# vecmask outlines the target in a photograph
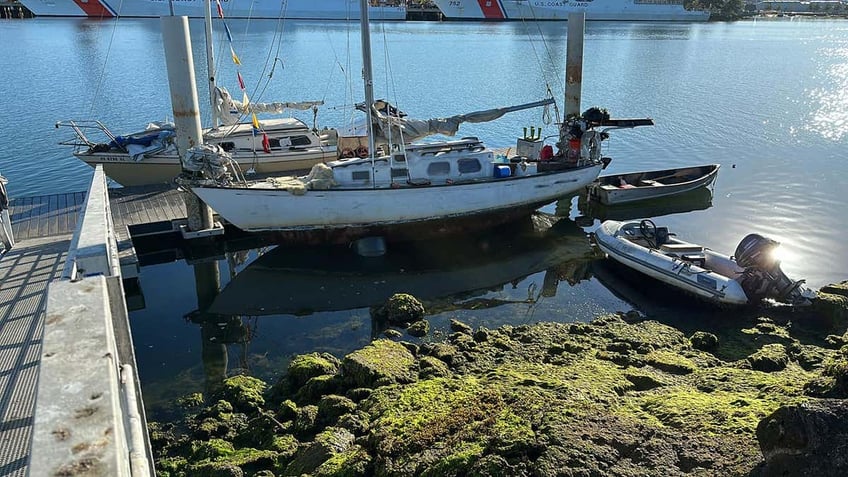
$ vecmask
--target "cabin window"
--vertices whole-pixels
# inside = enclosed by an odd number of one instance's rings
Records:
[[[461,173],[475,173],[481,171],[482,166],[479,160],[475,158],[463,158],[458,160],[458,171]]]
[[[311,145],[312,142],[308,136],[300,135],[302,136],[293,136],[289,138],[290,142],[292,146],[306,146]]]
[[[394,154],[393,157],[394,162],[400,162],[398,163],[405,162],[406,162],[406,159],[405,154],[401,153],[399,154]]]
[[[406,178],[408,175],[408,170],[404,168],[398,168],[400,169],[392,168],[391,171],[391,178]]]
[[[274,149],[278,149],[282,147],[287,147],[291,145],[290,138],[287,137],[283,138],[269,138],[269,142],[270,148]]]
[[[223,142],[219,143],[220,147],[226,152],[229,152],[235,149],[235,143],[230,141],[226,141],[228,142]]]
[[[370,181],[370,171],[364,170],[366,171],[353,171],[352,174],[352,180],[357,181]]]
[[[450,170],[451,170],[449,162],[433,162],[428,165],[427,173],[431,176],[447,175],[450,174]]]

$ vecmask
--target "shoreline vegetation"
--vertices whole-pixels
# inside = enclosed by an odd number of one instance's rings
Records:
[[[415,337],[427,332],[424,307],[412,296],[395,294],[378,313],[392,328],[382,337],[340,359],[324,352],[294,356],[279,382],[269,383],[244,375],[230,377],[208,395],[192,394],[176,403],[184,417],[176,422],[149,424],[158,476],[436,476],[747,475],[848,475],[848,404],[848,281],[822,288],[813,306],[802,309],[775,306],[758,308],[748,319],[716,309],[714,321],[693,323],[680,316],[674,323],[654,321],[635,312],[601,316],[588,323],[547,323],[474,329],[454,319],[447,339],[414,343],[403,340],[402,328]]]

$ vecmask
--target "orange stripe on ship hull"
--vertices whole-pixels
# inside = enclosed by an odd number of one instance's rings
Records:
[[[74,3],[90,17],[103,18],[109,18],[114,16],[110,9],[103,4],[100,0],[74,0]]]
[[[505,16],[498,0],[478,0],[478,3],[486,19],[504,19]]]

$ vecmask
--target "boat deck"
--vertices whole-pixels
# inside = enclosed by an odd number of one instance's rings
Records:
[[[41,360],[42,338],[47,300],[47,284],[62,275],[71,241],[86,194],[80,192],[13,199],[10,204],[10,213],[16,245],[0,258],[0,420],[0,475],[27,476],[34,417],[35,397]],[[114,189],[109,192],[113,220],[121,254],[122,266],[131,264],[136,260],[127,226],[170,221],[185,218],[185,209],[180,192],[167,185]]]

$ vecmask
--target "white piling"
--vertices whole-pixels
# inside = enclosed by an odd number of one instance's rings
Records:
[[[188,22],[188,16],[167,16],[161,18],[161,24],[172,106],[174,117],[177,149],[182,161],[189,148],[201,145],[203,141],[195,74]],[[206,230],[213,227],[212,210],[192,193],[184,194],[188,216],[188,227],[190,231]]]
[[[585,12],[569,12],[567,24],[567,48],[566,71],[566,83],[565,90],[566,94],[565,111],[566,118],[574,116],[579,116],[581,113],[581,92],[582,86],[583,52],[585,17]]]

